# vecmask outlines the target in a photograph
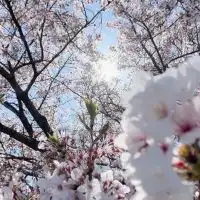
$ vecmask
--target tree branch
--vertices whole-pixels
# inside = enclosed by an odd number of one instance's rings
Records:
[[[8,109],[12,112],[19,118],[23,125],[30,137],[34,136],[33,135],[33,130],[31,125],[28,121],[28,120],[25,115],[21,104],[21,106],[18,106],[22,108],[18,110],[8,102],[6,101],[5,100],[2,104]]]
[[[187,53],[181,55],[171,59],[167,64],[167,65],[176,60],[184,57],[189,55],[193,55],[192,54],[200,52],[200,49],[197,49],[197,50]]]
[[[34,119],[45,134],[48,138],[48,136],[53,134],[53,132],[45,116],[41,115],[34,105],[33,103],[28,96],[28,94],[22,90],[18,83],[17,82],[15,78],[15,76],[10,74],[1,67],[0,68],[0,74],[5,77],[5,79],[9,82],[11,86],[14,90],[18,99],[22,101],[28,110],[31,114]]]
[[[165,71],[167,67],[164,63],[162,57],[156,44],[150,30],[148,26],[143,22],[142,23],[144,26],[146,30],[153,45],[155,49],[155,51],[156,51],[162,65],[163,69],[163,71]]]
[[[24,35],[21,27],[14,13],[11,5],[10,0],[4,0],[7,6],[9,12],[15,25],[16,25],[18,31],[20,35],[20,37],[23,43],[29,58],[31,64],[33,69],[34,73],[38,73],[37,72],[34,60],[32,56],[31,52],[29,48],[29,46]]]
[[[2,132],[8,135],[18,141],[24,144],[34,150],[38,151],[42,151],[42,150],[38,148],[39,141],[35,140],[37,139],[31,138],[29,137],[24,135],[9,127],[5,126],[1,123],[0,124],[0,132]]]

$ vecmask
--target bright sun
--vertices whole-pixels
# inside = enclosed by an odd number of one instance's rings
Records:
[[[95,69],[95,70],[98,76],[98,79],[108,82],[110,82],[114,80],[117,76],[118,73],[117,64],[114,62],[106,60],[101,60],[96,64]]]

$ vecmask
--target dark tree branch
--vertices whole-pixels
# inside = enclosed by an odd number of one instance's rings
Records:
[[[9,12],[15,25],[16,25],[18,31],[20,35],[20,37],[24,45],[25,49],[27,53],[31,64],[33,69],[34,73],[37,73],[37,71],[34,60],[31,53],[29,46],[24,35],[21,27],[14,13],[11,5],[10,0],[4,0],[7,6]]]
[[[41,53],[41,60],[45,59],[44,58],[44,51],[42,42],[43,38],[44,26],[45,26],[46,18],[44,17],[43,21],[40,28],[41,32],[40,36],[39,37],[39,42]]]
[[[157,72],[161,74],[163,73],[161,68],[160,68],[151,52],[147,49],[145,45],[141,40],[138,35],[138,34],[134,25],[134,23],[130,17],[129,16],[129,20],[131,24],[132,28],[132,29],[134,33],[138,39],[141,46],[146,53],[148,55],[157,71],[159,71]]]
[[[36,108],[33,103],[30,99],[26,93],[23,93],[21,97],[20,98],[20,99],[24,104],[31,114],[36,122],[43,131],[48,138],[50,136],[48,135],[53,135],[53,131],[50,126],[46,118],[47,117],[45,117],[39,113],[39,112]]]
[[[26,63],[24,63],[20,64],[21,61],[26,52],[26,50],[24,50],[24,51],[21,55],[19,59],[18,58],[17,62],[13,68],[13,70],[14,72],[18,70],[19,69],[24,66],[32,64],[30,62]],[[33,44],[34,40],[32,40],[29,45],[30,46]],[[33,61],[36,63],[37,63],[37,61]]]
[[[197,49],[197,50],[187,53],[181,55],[171,59],[167,64],[167,65],[176,60],[184,57],[190,55],[200,52],[200,49]]]
[[[155,51],[156,51],[162,66],[163,70],[164,71],[165,71],[167,67],[166,66],[163,61],[162,57],[156,44],[150,30],[148,26],[143,22],[142,23],[144,26],[146,30],[153,45],[155,49]]]
[[[31,125],[28,121],[28,120],[25,115],[22,107],[22,103],[19,107],[20,107],[19,111],[13,106],[8,102],[6,101],[5,100],[2,104],[8,109],[11,111],[19,118],[23,125],[30,137],[34,136],[33,135],[33,130]]]
[[[15,72],[19,69],[25,66],[31,65],[33,63],[29,62],[24,62],[26,63],[23,63],[19,65],[19,63],[16,65],[15,66],[13,69],[14,73]],[[42,62],[42,60],[35,60],[34,63],[36,64]]]
[[[14,90],[18,99],[22,101],[35,120],[39,126],[43,131],[47,137],[53,134],[53,132],[46,118],[47,117],[45,117],[39,113],[39,112],[36,108],[33,103],[28,96],[28,94],[22,90],[18,83],[17,82],[15,78],[15,76],[10,74],[1,67],[0,68],[0,74],[9,82],[11,86]]]
[[[11,128],[3,125],[4,124],[0,123],[0,132],[2,132],[8,135],[12,138],[13,138],[18,141],[24,144],[34,150],[38,151],[42,151],[42,150],[38,148],[39,141],[35,140],[37,139],[31,138],[29,137],[23,134],[22,134]]]
[[[8,79],[12,78],[12,75],[8,72],[2,67],[0,67],[0,73],[4,78],[8,80]],[[0,64],[1,64],[1,63],[0,62]]]
[[[35,161],[37,161],[33,158],[26,157],[24,156],[17,156],[10,154],[4,153],[6,154],[0,153],[0,154],[4,156],[0,158],[9,159],[15,160],[13,159],[18,160],[20,160],[29,162],[35,164]]]

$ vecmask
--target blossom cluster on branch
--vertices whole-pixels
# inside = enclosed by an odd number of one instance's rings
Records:
[[[70,136],[63,137],[55,136],[48,139],[42,138],[39,145],[40,149],[46,149],[42,156],[43,168],[43,172],[44,176],[40,176],[37,181],[32,182],[32,187],[31,189],[27,186],[23,184],[24,174],[19,172],[14,173],[13,178],[10,182],[9,185],[2,188],[0,195],[0,199],[4,200],[21,199],[36,199],[44,200],[51,199],[69,200],[78,199],[82,200],[97,199],[118,199],[125,200],[130,192],[130,188],[126,184],[119,161],[119,157],[123,151],[119,148],[114,146],[114,142],[113,135],[109,135],[102,141],[98,141],[93,147],[84,149],[80,147],[80,143],[77,138]]]

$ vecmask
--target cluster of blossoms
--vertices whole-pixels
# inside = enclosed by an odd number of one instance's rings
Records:
[[[116,140],[116,145],[129,151],[122,155],[121,159],[127,169],[127,175],[129,179],[136,188],[136,192],[132,199],[141,200],[164,200],[191,199],[193,191],[191,182],[199,181],[199,158],[200,154],[198,140],[200,136],[200,96],[198,90],[200,79],[200,57],[196,56],[188,60],[177,68],[173,68],[167,69],[165,73],[157,76],[153,76],[146,72],[139,72],[135,81],[135,87],[131,93],[131,96],[126,104],[127,109],[123,117],[122,124],[124,132]],[[180,180],[184,180],[191,181],[183,184]],[[179,175],[184,179],[180,179]]]
[[[103,199],[126,199],[126,194],[130,192],[130,188],[124,184],[118,177],[115,172],[119,171],[119,160],[114,160],[121,154],[121,150],[114,146],[114,142],[112,137],[107,138],[104,142],[91,148],[79,150],[79,146],[77,145],[77,141],[73,138],[68,137],[64,137],[59,143],[55,149],[56,153],[55,158],[63,158],[59,160],[60,161],[52,159],[52,162],[49,162],[49,166],[45,168],[46,173],[46,177],[39,180],[38,185],[40,189],[40,199],[44,200],[52,198],[52,200],[55,199],[71,200],[76,199],[85,200],[94,199],[98,200]],[[54,154],[54,150],[50,150],[50,154]],[[113,163],[111,164],[109,163],[109,159],[112,159]],[[108,167],[104,169],[101,169],[103,165]],[[60,149],[59,151],[62,155],[58,155],[58,149]],[[52,166],[54,170],[50,174]],[[48,153],[49,158],[52,157]],[[111,166],[113,170],[109,169]]]
[[[66,163],[59,163],[55,161],[56,168],[52,175],[47,172],[47,176],[43,179],[39,180],[40,196],[41,200],[51,199],[72,200],[78,199],[82,200],[105,199],[121,200],[125,199],[127,193],[131,192],[129,188],[116,179],[112,170],[108,170],[99,174],[99,178],[95,173],[91,181],[87,174],[84,180],[78,181],[82,175],[82,171],[76,167],[71,173],[71,178],[67,180],[66,175],[63,171]]]
[[[16,198],[21,200],[29,198],[34,200],[38,199],[43,200],[76,200],[74,199],[83,200],[104,199],[123,200],[127,199],[127,196],[131,189],[126,185],[125,180],[121,172],[119,156],[122,152],[119,148],[114,146],[114,140],[112,135],[108,135],[104,141],[100,141],[91,148],[81,148],[77,138],[68,136],[64,137],[53,136],[47,140],[41,138],[40,148],[43,148],[47,151],[42,154],[44,177],[42,174],[38,177],[38,181],[32,182],[33,191],[26,191],[21,187],[23,174],[16,173],[14,176],[14,180],[10,182],[10,185],[3,188],[0,194],[0,200],[11,200]]]
[[[23,173],[19,172],[14,172],[11,179],[7,181],[7,185],[3,186],[5,187],[0,188],[0,200],[15,200],[32,199],[37,199],[38,195],[38,192],[36,188],[29,188],[26,184],[25,180],[25,176]]]

